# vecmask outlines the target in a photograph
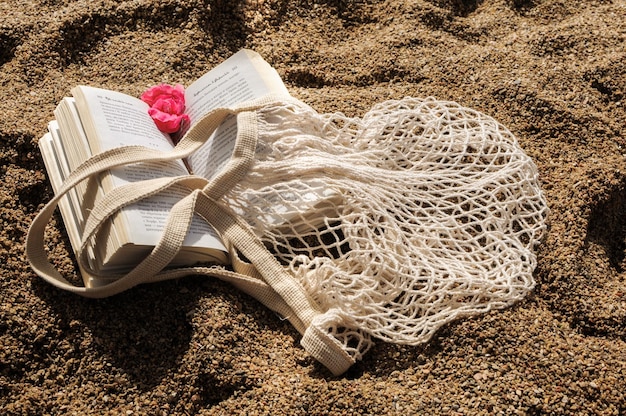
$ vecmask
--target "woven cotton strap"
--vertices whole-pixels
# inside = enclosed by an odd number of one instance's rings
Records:
[[[236,108],[219,108],[212,111],[193,126],[173,151],[167,153],[140,146],[131,146],[112,149],[94,156],[86,161],[71,173],[52,200],[47,203],[31,224],[26,241],[26,253],[33,268],[39,275],[57,287],[90,297],[103,297],[118,293],[137,284],[137,281],[131,281],[127,278],[119,279],[115,284],[94,288],[77,287],[68,282],[49,262],[44,247],[43,235],[47,224],[51,218],[60,199],[80,182],[109,169],[132,163],[163,161],[184,158],[196,151],[219,126],[227,116],[238,112],[245,115],[247,110],[253,110],[266,103],[276,101],[276,97],[268,96],[261,99],[244,104]],[[103,221],[120,207],[137,201],[157,191],[148,185],[142,192],[131,186],[121,191],[112,192],[113,196],[105,198],[106,206],[94,207],[93,218],[88,218],[86,229],[90,236],[93,225]],[[233,158],[225,170],[233,170],[237,176],[246,168],[239,162],[235,162]],[[170,186],[168,181],[178,181],[180,178],[164,178],[151,183],[157,183],[164,188]],[[248,139],[242,147],[248,147],[250,134],[239,130],[237,135]],[[165,231],[161,240],[169,237]],[[241,153],[240,149],[235,149],[235,153]]]
[[[286,270],[264,246],[245,221],[239,218],[218,200],[244,176],[253,162],[257,137],[255,109],[278,100],[284,101],[285,97],[267,96],[232,108],[219,108],[212,111],[195,124],[172,152],[165,153],[137,146],[114,149],[95,156],[78,167],[69,177],[55,196],[34,219],[27,236],[26,254],[34,271],[45,280],[57,287],[88,297],[106,297],[123,291],[141,283],[170,279],[192,274],[211,275],[231,283],[288,319],[300,333],[304,334],[302,344],[309,353],[335,374],[341,374],[354,363],[353,359],[342,351],[340,344],[328,334],[312,325],[315,317],[321,314],[315,302],[309,298],[304,289]],[[95,287],[78,287],[66,280],[48,260],[44,243],[44,231],[60,199],[80,182],[106,170],[132,163],[172,160],[186,157],[199,148],[227,116],[237,114],[237,142],[230,161],[224,169],[211,181],[195,176],[161,178],[127,185],[115,189],[98,202],[87,219],[82,244],[77,253],[79,264],[86,273],[102,277],[90,268],[83,253],[90,240],[110,217],[123,207],[174,186],[188,190],[188,195],[176,203],[170,213],[160,240],[149,255],[128,273],[122,276],[105,275],[116,279],[110,283]],[[219,267],[189,267],[170,270],[164,270],[181,248],[195,212],[203,217],[216,229],[231,252],[235,272]],[[239,253],[251,260],[252,264],[240,261]]]

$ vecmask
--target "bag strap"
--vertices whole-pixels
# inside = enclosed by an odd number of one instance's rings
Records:
[[[69,282],[49,263],[44,246],[44,232],[61,198],[79,183],[95,175],[110,169],[124,165],[134,163],[162,161],[180,159],[188,156],[201,147],[208,138],[221,124],[228,115],[254,110],[260,106],[285,98],[269,95],[256,100],[249,101],[233,108],[218,108],[211,111],[194,125],[172,151],[164,152],[141,146],[129,146],[112,149],[96,155],[87,160],[71,173],[55,195],[43,208],[33,220],[26,237],[26,254],[34,271],[48,282],[63,289],[88,297],[103,297],[118,293],[136,284],[135,280],[124,283],[126,279],[116,283],[108,289],[104,286],[91,288],[76,287]],[[134,193],[126,193],[122,198],[127,198],[128,203],[135,202],[144,197],[144,192],[135,190]],[[97,222],[103,219],[96,216],[91,220]],[[238,136],[244,132],[238,130]],[[231,160],[229,164],[237,163]],[[165,182],[171,178],[164,178]],[[242,169],[238,166],[237,171]]]
[[[197,212],[213,225],[223,238],[234,246],[247,258],[252,259],[256,270],[253,274],[261,277],[271,290],[258,291],[258,286],[251,292],[247,290],[246,281],[239,280],[236,285],[270,308],[286,316],[302,335],[301,344],[309,354],[326,367],[335,375],[341,375],[356,362],[344,349],[337,339],[329,333],[322,318],[323,314],[316,302],[309,297],[303,287],[280,264],[243,220],[203,193],[198,196]],[[281,313],[274,305],[280,305]],[[237,271],[237,263],[233,263]]]
[[[324,329],[315,318],[323,314],[317,304],[267,249],[246,223],[218,200],[241,180],[253,163],[258,134],[255,110],[270,103],[287,101],[286,97],[269,95],[260,99],[247,102],[232,108],[219,108],[210,112],[190,129],[173,151],[166,153],[138,146],[131,146],[113,149],[90,158],[70,174],[53,199],[48,202],[32,222],[26,238],[26,254],[34,271],[45,280],[57,287],[88,297],[104,297],[119,293],[138,284],[197,274],[213,276],[230,283],[288,319],[303,336],[301,343],[308,352],[336,375],[343,374],[355,361],[344,351],[341,344]],[[73,285],[60,274],[49,261],[44,247],[44,232],[60,199],[77,184],[99,173],[125,164],[180,159],[188,156],[200,147],[231,113],[237,115],[237,139],[233,155],[224,169],[211,181],[192,175],[173,178],[169,177],[129,184],[115,189],[98,202],[88,217],[81,246],[76,255],[82,272],[97,275],[89,266],[83,253],[88,243],[108,219],[121,208],[173,186],[178,186],[188,190],[188,194],[173,206],[160,239],[150,254],[128,273],[104,285],[93,287],[81,287]],[[234,269],[230,271],[222,267],[192,267],[164,270],[181,248],[194,214],[198,213],[216,229],[229,249]],[[253,264],[243,262],[238,253],[252,260]]]

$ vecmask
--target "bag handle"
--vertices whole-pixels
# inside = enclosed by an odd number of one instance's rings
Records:
[[[241,180],[253,163],[258,134],[255,110],[270,103],[287,101],[286,97],[269,95],[232,108],[219,108],[210,112],[190,129],[173,151],[166,153],[138,146],[132,146],[114,149],[94,156],[73,171],[52,200],[47,203],[31,224],[26,238],[26,253],[33,270],[45,280],[57,287],[88,297],[104,297],[119,293],[141,283],[170,279],[192,274],[210,275],[231,283],[288,319],[303,336],[301,343],[310,354],[337,375],[347,370],[354,362],[335,338],[313,321],[323,313],[301,286],[264,246],[247,224],[227,207],[216,201]],[[60,199],[78,183],[96,174],[125,164],[179,159],[188,156],[200,147],[227,116],[237,114],[237,141],[231,158],[223,170],[211,181],[192,175],[173,178],[169,177],[125,185],[111,192],[96,204],[87,220],[81,246],[77,256],[82,271],[96,275],[89,267],[83,253],[87,244],[109,217],[123,207],[172,186],[182,186],[190,192],[173,206],[160,240],[149,255],[130,272],[105,285],[93,287],[78,287],[66,280],[48,260],[44,245],[44,231]],[[193,267],[164,270],[181,248],[194,213],[198,213],[216,229],[229,249],[234,268],[233,273],[222,267]],[[252,260],[253,265],[240,260],[239,253]]]
[[[44,237],[45,228],[51,219],[60,199],[80,182],[104,171],[127,164],[136,163],[162,161],[180,159],[188,156],[198,149],[221,124],[227,116],[256,109],[263,105],[285,98],[269,95],[259,99],[250,101],[233,108],[218,108],[211,111],[194,125],[172,151],[164,152],[140,146],[129,146],[112,149],[96,155],[87,160],[71,173],[55,195],[43,208],[34,219],[28,231],[26,239],[26,255],[34,271],[45,280],[58,287],[87,297],[103,297],[118,293],[138,283],[130,280],[126,285],[121,282],[117,283],[109,290],[105,286],[90,288],[74,286],[69,282],[49,263],[44,246]],[[134,202],[144,196],[141,192],[130,194]],[[231,160],[229,164],[236,163]],[[94,222],[99,218],[94,217]],[[238,131],[238,135],[243,134]]]

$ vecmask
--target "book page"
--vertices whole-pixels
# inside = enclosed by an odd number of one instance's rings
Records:
[[[68,140],[64,143],[65,136],[61,137],[61,131],[58,121],[54,120],[48,124],[48,133],[44,142],[42,138],[42,146],[46,145],[45,142],[49,142],[48,148],[52,150],[59,168],[58,174],[50,173],[51,179],[55,193],[57,192],[57,188],[61,186],[63,182],[78,165],[74,159],[68,154],[68,150],[73,150],[79,147],[74,145]],[[85,220],[84,211],[92,208],[92,204],[85,207],[85,198],[87,181],[83,181],[74,188],[67,192],[67,199],[73,202],[71,204],[73,213],[72,219],[75,221],[81,235]],[[96,183],[94,192],[100,192],[99,188]],[[55,184],[56,179],[61,182]]]
[[[67,170],[64,174],[66,177],[93,154],[90,147],[82,127],[74,99],[70,97],[65,97],[58,105],[54,112],[56,119],[49,123],[48,129],[54,139],[53,143],[59,150],[59,154],[63,156],[62,160],[66,165]],[[103,190],[101,186],[99,178],[93,177],[92,179],[79,183],[72,192],[77,194],[76,200],[81,208],[78,212],[80,213],[80,222],[79,226],[82,231],[84,224],[84,212],[91,210],[96,199],[103,194]]]
[[[168,135],[159,131],[154,122],[147,112],[149,106],[139,99],[122,93],[90,87],[82,86],[74,89],[77,107],[89,142],[95,153],[124,146],[138,145],[166,152],[173,149],[173,145]],[[124,208],[125,220],[125,227],[130,243],[137,245],[154,245],[160,237],[172,206],[186,194],[181,190],[164,192],[128,206]],[[111,170],[108,178],[110,188],[118,187],[129,183],[162,177],[182,176],[189,173],[181,160],[173,160],[129,165]],[[194,215],[191,228],[184,242],[185,246],[211,248],[226,251],[214,229],[199,217]]]
[[[50,182],[55,193],[56,194],[69,173],[64,162],[65,158],[59,155],[58,150],[54,142],[55,138],[52,132],[48,132],[40,139],[38,143]],[[80,242],[82,231],[79,227],[80,222],[78,218],[79,213],[74,208],[77,206],[74,200],[76,194],[69,192],[67,195],[59,200],[59,206],[71,244],[76,248]]]
[[[94,154],[115,148],[133,145],[146,147],[166,152],[173,149],[173,144],[168,135],[159,131],[154,122],[147,112],[149,106],[139,99],[122,93],[91,87],[81,86],[72,90],[84,129],[91,148]],[[169,161],[159,164],[145,164],[131,165],[112,170],[113,184],[117,187],[135,181],[167,176],[176,176],[188,174],[187,169],[182,161]]]
[[[78,86],[71,91],[74,95],[83,125],[86,134],[94,153],[99,153],[113,148],[132,145],[138,145],[164,151],[172,150],[173,146],[168,134],[159,131],[154,122],[147,112],[149,108],[148,104],[135,97],[123,93],[87,86]]]
[[[255,52],[243,49],[200,78],[187,88],[185,94],[187,106],[187,111],[193,124],[214,108],[230,106],[271,93],[289,94],[277,72]],[[216,131],[201,148],[188,158],[190,166],[195,174],[210,179],[227,163],[232,153],[236,139],[237,129],[235,117],[229,117]]]
[[[69,97],[65,97],[57,106],[54,112],[56,120],[50,123],[58,123],[57,129],[64,131],[63,140],[58,140],[58,144],[64,147],[64,151],[67,156],[67,161],[72,171],[86,160],[93,155],[93,153],[85,135],[76,106],[75,98]]]
[[[186,91],[186,100],[192,124],[214,108],[234,105],[240,102],[261,97],[270,93],[289,95],[288,91],[277,72],[257,53],[249,50],[241,50],[192,84]],[[272,207],[271,210],[260,212],[253,227],[258,232],[262,232],[268,227],[280,227],[289,225],[299,230],[308,230],[322,225],[326,214],[331,215],[336,208],[337,193],[326,188],[320,180],[311,180],[306,182],[297,182],[283,192],[267,200],[259,201],[253,192],[245,192],[239,197],[250,200],[249,206],[259,206]],[[188,158],[190,166],[195,174],[210,179],[216,175],[229,161],[235,145],[237,132],[236,117],[232,116],[226,119],[202,147]]]

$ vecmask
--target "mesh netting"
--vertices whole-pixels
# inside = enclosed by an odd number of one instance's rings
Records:
[[[535,286],[532,274],[537,262],[533,249],[543,234],[548,210],[539,186],[537,169],[508,130],[488,116],[450,102],[409,98],[381,103],[360,119],[337,114],[321,115],[298,101],[264,108],[259,114],[259,141],[255,163],[249,175],[227,195],[228,203],[251,224],[264,243],[294,275],[324,312],[313,323],[331,333],[356,360],[372,345],[372,337],[395,343],[414,344],[425,342],[443,325],[457,318],[508,306],[523,297]]]

